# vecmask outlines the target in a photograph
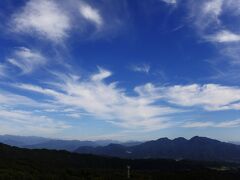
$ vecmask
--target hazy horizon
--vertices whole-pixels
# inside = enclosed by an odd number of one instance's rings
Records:
[[[199,137],[208,138],[224,142],[232,143],[236,143],[239,144],[240,142],[240,141],[236,141],[232,140],[222,139],[211,137],[195,135],[196,136],[186,137],[181,136],[175,137],[166,137],[166,136],[150,139],[119,139],[107,138],[97,139],[99,138],[93,139],[85,139],[71,138],[52,137],[46,136],[33,136],[29,135],[5,134],[0,134],[0,136],[7,136],[20,137],[24,137],[28,138],[29,137],[38,138],[42,138],[54,140],[58,140],[75,141],[109,141],[109,142],[112,141],[117,143],[137,142],[141,142],[139,143],[150,141],[154,141],[159,139],[166,138],[170,140],[172,140],[180,138],[186,138],[184,139],[189,140],[195,137]]]
[[[200,1],[190,0],[152,0],[134,1],[128,0],[114,1],[102,0],[98,1],[74,0],[67,1],[61,0],[2,0],[0,4],[0,128],[1,134],[47,137],[60,139],[95,140],[145,141],[166,137],[173,139],[179,137],[190,138],[194,136],[201,136],[226,141],[240,141],[240,28],[239,24],[240,12],[240,0],[204,0]]]

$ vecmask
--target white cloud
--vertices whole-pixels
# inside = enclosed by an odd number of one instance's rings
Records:
[[[0,91],[0,121],[1,125],[0,129],[1,133],[5,133],[31,135],[41,135],[50,136],[60,132],[70,127],[68,124],[58,119],[58,120],[48,117],[43,115],[44,111],[52,108],[56,108],[60,113],[60,106],[56,105],[42,101],[38,101],[34,100],[29,97],[24,96],[11,93],[10,92]],[[63,114],[67,116],[68,112]]]
[[[23,74],[31,73],[34,70],[40,66],[44,65],[46,63],[46,59],[38,52],[24,47],[21,47],[14,51],[14,52],[11,58],[8,58],[7,61],[11,64],[17,67],[21,70]]]
[[[240,119],[238,119],[236,120],[228,121],[219,123],[215,126],[217,127],[222,128],[227,128],[240,127]]]
[[[138,93],[141,97],[146,97],[150,100],[155,99],[162,99],[164,95],[161,91],[162,89],[162,87],[157,87],[153,84],[152,83],[148,83],[141,86],[138,86],[134,88],[134,91]]]
[[[108,77],[112,75],[112,73],[110,71],[103,69],[99,67],[98,70],[99,68],[99,73],[97,74],[95,74],[90,78],[94,81],[101,81]]]
[[[77,113],[70,113],[68,114],[67,115],[67,116],[78,119],[81,118],[81,114]]]
[[[58,120],[58,121],[52,119],[48,117],[40,115],[36,115],[31,112],[27,111],[20,110],[14,109],[8,109],[0,107],[0,114],[1,120],[0,118],[1,125],[0,129],[3,134],[3,132],[15,134],[34,135],[40,135],[44,134],[45,136],[48,135],[53,135],[65,129],[70,128],[70,126]]]
[[[31,0],[26,3],[26,4],[21,11],[13,15],[11,23],[12,25],[12,29],[13,31],[25,34],[30,34],[34,36],[39,36],[42,38],[46,38],[56,42],[62,41],[63,39],[67,37],[67,33],[71,27],[69,18],[62,8],[56,4],[55,1],[49,0]]]
[[[55,104],[60,104],[72,109],[72,108],[76,109],[75,113],[82,112],[82,111],[92,115],[93,117],[107,121],[121,126],[127,128],[133,129],[137,128],[148,129],[159,129],[164,127],[168,127],[172,124],[168,115],[175,113],[181,112],[180,110],[169,107],[159,105],[155,105],[157,99],[155,99],[149,96],[142,96],[140,93],[136,96],[130,96],[126,94],[125,90],[117,87],[115,83],[106,84],[103,80],[112,74],[108,71],[101,68],[98,74],[91,76],[90,80],[86,81],[82,79],[77,80],[69,76],[68,80],[64,74],[64,78],[59,77],[60,81],[56,82],[50,83],[53,88],[43,88],[43,87],[25,84],[18,84],[14,86],[25,90],[37,92],[45,95],[52,99]],[[71,112],[72,115],[74,112]]]
[[[9,31],[17,34],[30,35],[35,38],[46,39],[51,41],[56,44],[65,45],[65,41],[68,37],[73,38],[72,35],[77,35],[79,40],[84,39],[95,39],[107,37],[107,38],[111,38],[120,33],[119,29],[123,27],[127,24],[129,15],[128,9],[124,1],[103,1],[95,3],[83,0],[73,0],[67,1],[59,0],[30,0],[25,2],[25,6],[19,8],[11,17],[9,21]]]
[[[184,107],[191,107],[198,106],[204,109],[209,111],[228,110],[230,109],[239,110],[240,92],[240,87],[223,86],[216,84],[206,84],[202,85],[196,84],[186,85],[162,86],[158,87],[150,83],[143,86],[136,87],[135,90],[137,92],[143,97],[148,97],[148,99],[155,99],[163,100],[169,103]]]
[[[50,109],[54,108],[59,109],[62,107],[54,104],[52,104],[50,103],[46,101],[47,102],[42,101],[40,102],[33,99],[32,98],[21,95],[16,94],[0,90],[0,107],[18,108],[20,107],[24,108],[23,107],[32,109],[36,110],[37,109],[43,111],[47,110],[45,109]]]
[[[209,127],[218,128],[229,128],[240,127],[240,120],[238,119],[236,120],[227,121],[215,122],[210,122],[212,121],[206,122],[187,122],[181,127],[190,128],[205,128]]]
[[[140,72],[148,74],[149,73],[151,68],[149,64],[141,64],[137,65],[133,65],[131,68],[132,70],[136,72]]]
[[[117,87],[115,82],[111,83],[104,82],[104,79],[110,76],[111,72],[100,68],[98,73],[90,76],[90,79],[86,79],[74,78],[74,75],[69,75],[57,74],[59,80],[48,83],[52,88],[26,84],[15,84],[15,87],[39,93],[48,96],[48,100],[55,104],[60,104],[66,108],[64,109],[71,109],[68,116],[76,117],[80,114],[85,113],[99,119],[105,120],[112,123],[126,128],[151,130],[164,128],[176,125],[176,122],[171,121],[171,117],[169,115],[193,110],[192,107],[200,107],[208,111],[235,110],[240,110],[240,88],[238,87],[224,86],[216,84],[208,84],[202,85],[194,84],[190,85],[158,86],[148,83],[142,86],[138,86],[134,88],[136,95],[127,95],[125,90]],[[190,126],[207,126],[207,123],[201,124],[197,123]],[[181,108],[189,108],[189,110],[184,110]],[[178,105],[174,109],[171,104],[175,106]],[[164,105],[158,102],[165,102]]]
[[[239,104],[240,98],[240,88],[238,87],[233,87],[223,86],[215,84],[207,84],[203,85],[193,84],[192,85],[180,86],[181,85],[169,87],[164,89],[165,93],[164,94],[164,98],[169,102],[176,104],[180,106],[198,106],[202,107],[207,110],[212,111],[219,110],[223,110],[224,106],[226,109],[226,107],[239,110],[237,104]]]
[[[23,89],[27,89],[27,90],[36,92],[49,95],[55,96],[59,95],[59,93],[53,90],[49,89],[45,89],[41,87],[29,84],[16,84],[18,85],[13,85],[15,86]]]
[[[240,34],[236,34],[226,30],[224,30],[219,32],[218,32],[215,34],[211,36],[208,36],[207,39],[214,42],[221,43],[237,42],[240,42]]]
[[[80,4],[79,11],[82,16],[87,20],[93,23],[98,27],[101,27],[103,24],[103,19],[100,14],[98,10],[85,3],[81,2]]]
[[[207,0],[209,1],[205,1],[203,4],[202,10],[204,14],[209,14],[215,16],[215,18],[219,18],[217,17],[221,14],[222,10],[223,0],[209,0],[211,1]]]
[[[223,2],[222,0],[203,0],[201,1],[190,1],[189,6],[190,12],[190,16],[193,20],[193,22],[196,26],[198,31],[200,31],[200,34],[204,33],[209,29],[207,28],[212,28],[214,24],[214,27],[218,27],[221,23],[219,16],[220,16],[222,12]]]
[[[183,127],[188,128],[200,128],[211,127],[215,124],[212,122],[188,122],[184,124]]]
[[[169,4],[176,4],[177,2],[177,0],[160,0],[162,1]]]
[[[78,119],[88,116],[101,120],[103,120],[124,128],[134,130],[140,130],[149,131],[181,125],[181,121],[172,120],[172,115],[176,116],[177,113],[191,113],[196,109],[193,107],[198,107],[208,111],[235,110],[240,110],[240,87],[235,86],[226,86],[215,84],[209,84],[201,85],[197,84],[185,85],[161,86],[157,86],[151,83],[140,86],[136,86],[134,89],[135,94],[128,95],[126,90],[118,87],[116,82],[107,83],[104,78],[111,76],[111,72],[99,67],[99,72],[88,77],[90,78],[81,78],[78,76],[70,74],[70,75],[58,73],[54,73],[55,79],[49,82],[38,85],[32,84],[13,84],[12,86],[26,91],[38,93],[43,95],[43,99],[39,102],[41,110],[50,113],[62,113],[67,117]],[[227,126],[228,121],[217,124],[210,122],[187,122],[183,127],[220,127]],[[4,102],[13,103],[24,102],[29,105],[34,103],[23,97],[7,96],[4,95],[0,97],[0,103]],[[44,101],[48,102],[49,106],[44,106]],[[236,124],[232,121],[229,125]]]
[[[35,102],[31,99],[24,96],[17,95],[0,91],[0,104],[3,105],[30,105],[30,104],[33,105],[34,103]]]

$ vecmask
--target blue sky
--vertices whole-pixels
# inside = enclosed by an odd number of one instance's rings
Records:
[[[0,5],[0,128],[0,134],[30,135],[69,139],[106,139],[129,140],[143,140],[154,139],[166,136],[172,138],[180,136],[188,138],[195,135],[206,136],[223,140],[229,140],[240,141],[240,45],[240,0],[204,0],[200,1],[190,0],[151,0],[133,1],[129,0],[113,1],[106,0],[94,1],[71,0],[67,1],[61,0],[1,0]]]

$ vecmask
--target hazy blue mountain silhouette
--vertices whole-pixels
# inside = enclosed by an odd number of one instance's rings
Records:
[[[8,135],[0,135],[0,142],[11,146],[23,147],[27,145],[31,145],[45,142],[51,140],[48,138],[46,138],[34,136],[24,136]]]
[[[235,144],[227,143],[205,137],[201,137],[195,136],[189,140],[182,138],[177,138],[173,140],[166,138],[161,138],[157,140],[151,141],[146,142],[141,144],[129,147],[117,144],[111,144],[107,146],[101,147],[80,147],[75,151],[79,153],[84,153],[100,155],[111,156],[125,158],[163,158],[180,160],[181,159],[201,160],[208,161],[235,161],[240,162],[240,146]]]
[[[63,150],[72,151],[76,150],[76,148],[83,146],[89,146],[94,147],[99,145],[94,142],[90,141],[86,141],[70,140],[51,140],[41,143],[32,145],[28,145],[24,147],[26,148],[33,149],[41,149],[58,150]]]
[[[68,140],[59,140],[40,137],[30,136],[22,136],[4,135],[0,135],[0,142],[6,144],[13,146],[22,147],[32,149],[44,149],[61,150],[74,151],[80,153],[92,154],[110,156],[126,158],[164,158],[180,160],[181,159],[201,160],[210,161],[240,161],[240,146],[234,144],[222,142],[212,139],[204,137],[200,137],[196,136],[188,140],[184,138],[177,138],[173,140],[166,138],[161,138],[157,140],[149,141],[143,143],[134,141],[123,143],[117,141],[111,140],[90,141]]]
[[[104,146],[108,145],[112,143],[120,143],[119,141],[109,140],[102,140],[90,141],[70,140],[62,140],[47,138],[32,136],[24,136],[6,135],[0,135],[0,143],[3,143],[12,146],[33,149],[43,149],[58,150],[62,150],[73,151],[82,146],[89,146],[93,147],[100,146]],[[129,145],[131,144],[126,144]]]

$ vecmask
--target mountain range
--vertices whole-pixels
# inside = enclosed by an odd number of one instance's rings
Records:
[[[123,158],[140,159],[145,159],[160,158],[180,160],[185,159],[193,160],[216,161],[221,161],[240,162],[240,145],[233,144],[231,143],[223,142],[205,137],[196,136],[188,140],[181,137],[171,140],[167,138],[162,138],[155,140],[143,142],[137,141],[122,142],[118,141],[110,140],[88,141],[70,140],[62,140],[39,137],[31,136],[28,137],[24,136],[0,135],[0,142],[9,145],[23,148],[34,149],[64,150],[66,150],[70,152],[74,152],[82,154],[88,154],[99,155]]]
[[[111,144],[107,146],[101,147],[79,147],[75,152],[82,153],[110,156],[116,157],[127,158],[132,158],[137,159],[142,158],[146,159],[153,158],[162,158],[179,160],[184,159],[198,160],[211,161],[223,161],[240,162],[240,146],[233,144],[224,142],[204,137],[200,137],[196,136],[188,140],[182,137],[171,140],[167,138],[161,138],[157,140],[144,142],[138,145],[128,147],[118,144]]]
[[[125,146],[130,146],[140,144],[141,142],[136,141],[132,141],[122,142],[114,140],[102,140],[90,141],[70,140],[65,140],[48,138],[33,136],[26,136],[6,135],[0,135],[0,143],[6,144],[7,145],[14,146],[22,148],[35,149],[39,149],[60,150],[66,150],[71,152],[76,150],[78,148],[83,146],[92,147],[102,146],[106,146],[112,143],[117,144],[121,144]]]

